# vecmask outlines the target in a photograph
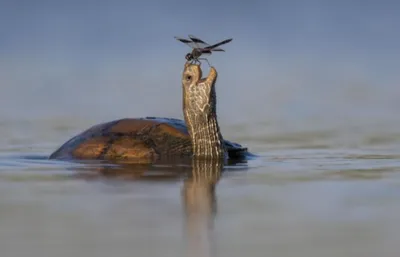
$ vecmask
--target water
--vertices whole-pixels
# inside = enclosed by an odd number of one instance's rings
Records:
[[[0,247],[4,257],[19,256],[152,256],[245,256],[263,256],[267,253],[274,256],[396,256],[400,237],[400,152],[398,134],[393,132],[393,126],[379,129],[370,127],[356,131],[342,127],[329,130],[303,126],[303,130],[272,125],[266,126],[256,122],[231,125],[222,124],[225,137],[244,144],[259,157],[239,166],[228,167],[216,184],[214,195],[208,189],[213,181],[193,183],[179,172],[187,172],[187,167],[152,167],[146,179],[136,180],[128,176],[98,176],[100,170],[108,169],[115,170],[115,166],[105,167],[96,163],[85,164],[45,160],[49,154],[71,136],[85,129],[95,121],[80,119],[38,119],[17,118],[3,121],[1,125],[2,138],[0,164]],[[192,203],[191,212],[185,206]],[[216,205],[212,211],[213,197]],[[188,201],[185,196],[193,197]]]

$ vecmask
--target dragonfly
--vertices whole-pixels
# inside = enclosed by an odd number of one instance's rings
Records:
[[[185,59],[190,62],[193,63],[197,63],[201,64],[200,60],[204,60],[207,61],[208,65],[211,66],[207,59],[205,58],[200,58],[200,56],[209,55],[214,51],[218,51],[222,52],[226,51],[218,47],[224,44],[228,43],[232,41],[232,38],[224,40],[218,43],[211,45],[210,45],[197,37],[193,36],[194,35],[189,35],[189,39],[180,38],[175,36],[176,39],[181,42],[184,43],[193,49],[190,53],[186,54]]]

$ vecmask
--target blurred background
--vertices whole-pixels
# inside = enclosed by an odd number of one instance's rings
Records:
[[[210,43],[232,37],[234,41],[224,46],[226,53],[215,53],[208,59],[219,71],[218,88],[218,111],[223,122],[236,123],[285,121],[332,126],[350,123],[363,124],[400,121],[397,113],[400,103],[397,99],[400,90],[398,69],[400,34],[397,28],[400,21],[399,6],[395,1],[249,1],[245,3],[236,1],[2,1],[0,10],[1,24],[0,55],[1,75],[0,118],[13,118],[21,116],[31,118],[75,116],[103,118],[154,115],[182,117],[180,79],[185,54],[192,49],[175,40],[174,36],[186,37],[190,33]]]
[[[179,196],[180,184],[171,183],[119,185],[117,191],[95,184],[91,186],[81,181],[60,181],[51,175],[69,173],[64,166],[43,159],[72,136],[94,124],[124,117],[158,116],[182,118],[181,72],[185,61],[184,57],[191,49],[173,38],[192,34],[211,44],[232,37],[234,41],[222,47],[226,52],[212,54],[208,59],[219,72],[217,89],[219,121],[225,138],[239,142],[261,157],[248,165],[253,168],[245,175],[227,176],[218,188],[220,222],[216,225],[214,237],[218,256],[241,256],[250,252],[263,257],[267,251],[282,256],[398,256],[399,229],[400,111],[400,29],[400,3],[388,0],[378,1],[311,0],[297,1],[180,1],[102,1],[13,1],[1,0],[0,5],[0,146],[0,246],[5,257],[14,256],[68,256],[72,250],[78,255],[96,256],[106,253],[123,256],[141,252],[142,256],[177,256],[182,243],[181,226],[182,216]],[[204,74],[208,72],[207,64],[203,63]]]

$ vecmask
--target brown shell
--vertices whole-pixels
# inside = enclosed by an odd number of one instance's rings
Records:
[[[127,119],[123,119],[96,125],[69,140],[64,144],[49,157],[51,159],[93,159],[102,160],[129,161],[137,163],[151,163],[158,160],[173,157],[188,157],[192,155],[192,147],[189,135],[184,121],[176,119],[165,118],[145,117],[147,118]],[[225,141],[226,147],[231,158],[239,158],[247,149],[237,144]]]

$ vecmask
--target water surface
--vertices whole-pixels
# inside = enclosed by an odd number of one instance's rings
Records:
[[[321,130],[311,128],[307,131],[274,130],[272,126],[255,125],[259,133],[255,135],[242,132],[248,129],[255,129],[254,124],[240,124],[232,127],[224,126],[224,135],[249,147],[259,157],[239,166],[227,168],[215,185],[215,205],[211,211],[209,193],[204,184],[197,185],[197,202],[192,200],[195,219],[185,210],[187,203],[183,195],[190,167],[152,167],[147,178],[139,179],[103,175],[98,177],[99,171],[106,169],[119,170],[114,166],[95,163],[77,163],[46,160],[48,154],[71,136],[85,128],[93,121],[67,120],[26,121],[22,119],[18,121],[3,121],[1,125],[2,143],[0,162],[0,244],[3,256],[111,256],[245,256],[263,256],[267,253],[277,256],[396,256],[400,234],[400,151],[397,133],[368,131],[351,134],[347,129]]]

